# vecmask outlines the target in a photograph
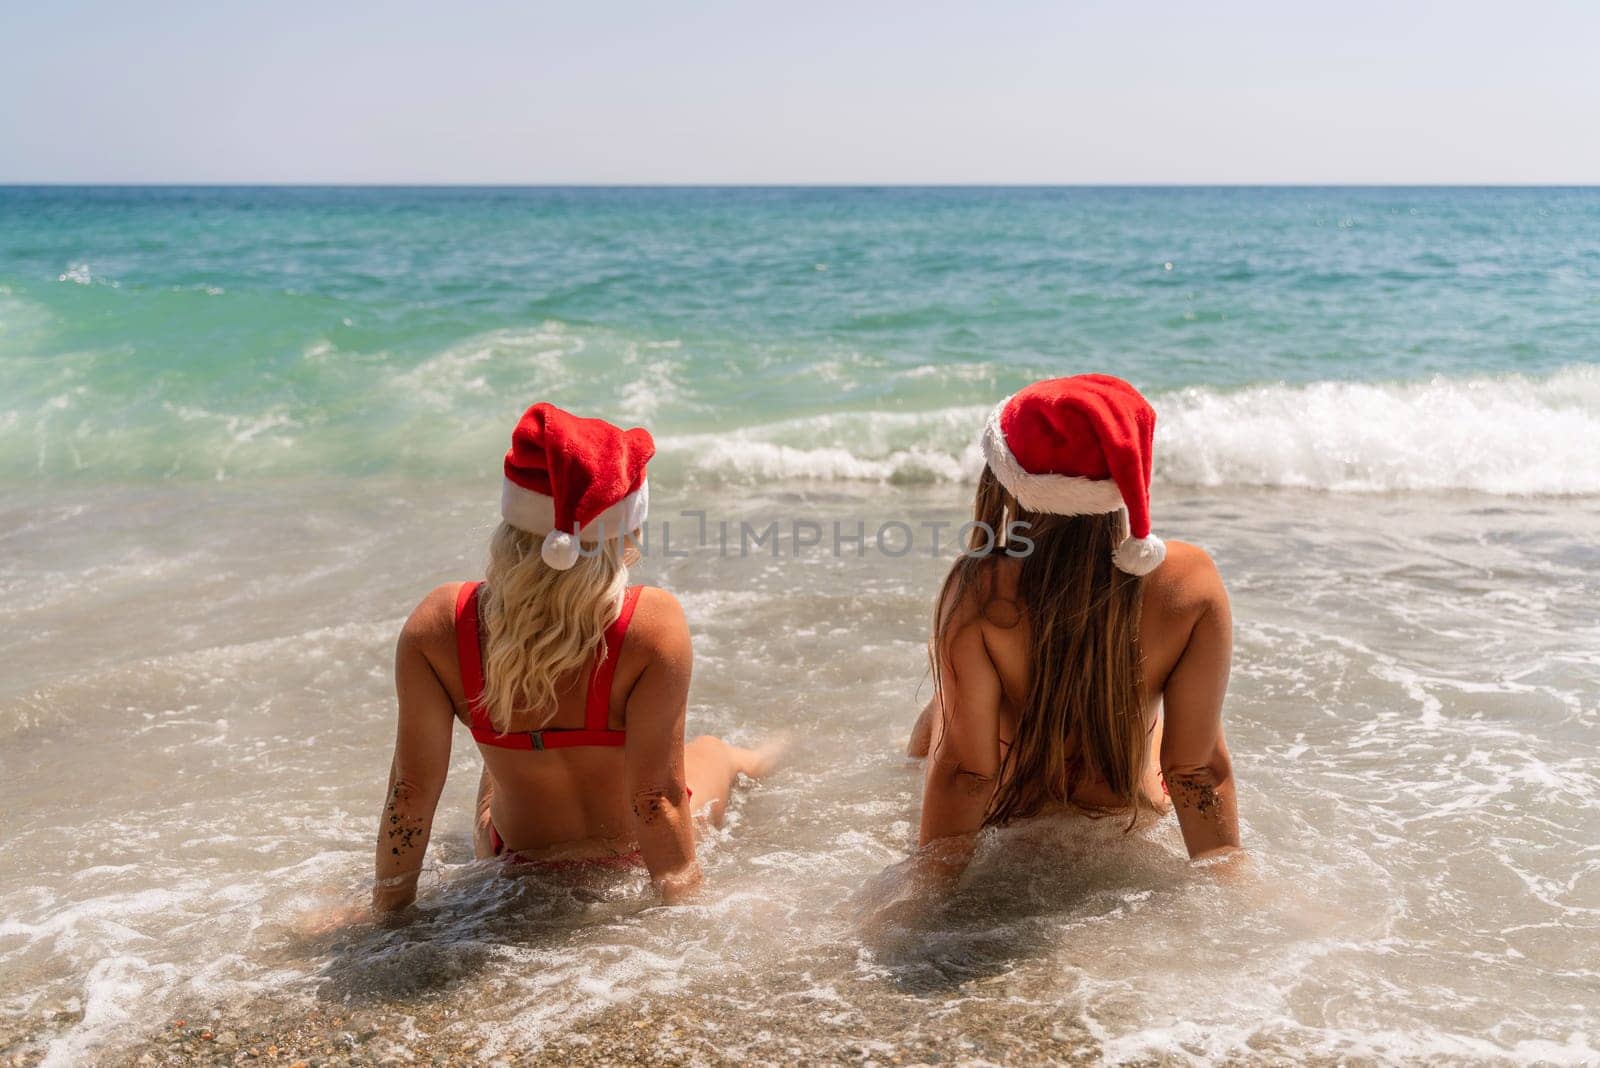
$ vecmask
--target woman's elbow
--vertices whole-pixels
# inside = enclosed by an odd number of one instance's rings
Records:
[[[414,803],[420,800],[424,800],[429,792],[421,778],[397,766],[391,775],[390,798],[395,801],[403,803]]]
[[[687,791],[683,782],[679,780],[639,787],[632,794],[632,811],[635,817],[647,826],[654,824],[679,808],[687,798]]]
[[[1215,788],[1231,781],[1233,776],[1231,758],[1225,746],[1219,741],[1210,754],[1203,759],[1187,758],[1181,755],[1163,755],[1161,766],[1163,778],[1170,782],[1187,782]]]
[[[435,777],[421,776],[409,773],[404,768],[396,767],[392,772],[388,794],[385,801],[385,808],[388,813],[413,818],[431,817],[441,797],[444,783]]]

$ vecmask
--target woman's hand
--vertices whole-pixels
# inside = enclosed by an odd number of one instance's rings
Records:
[[[652,880],[661,896],[663,903],[670,906],[685,903],[693,899],[703,883],[703,876],[698,863],[692,863],[683,869]]]
[[[365,904],[354,902],[344,902],[311,909],[295,918],[291,928],[299,938],[309,940],[320,939],[350,927],[373,920],[373,910]]]
[[[976,836],[971,834],[938,839],[920,848],[905,860],[886,869],[864,893],[864,911],[859,921],[863,934],[875,939],[895,930],[913,930],[923,926],[937,913],[954,890],[972,857]]]
[[[394,916],[405,911],[414,904],[420,871],[404,873],[386,878],[375,879],[371,897],[371,912],[380,917]]]

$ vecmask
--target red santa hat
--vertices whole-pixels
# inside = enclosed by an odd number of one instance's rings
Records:
[[[1130,534],[1113,552],[1114,565],[1132,575],[1146,575],[1165,558],[1165,544],[1151,532],[1149,502],[1155,413],[1143,396],[1129,383],[1109,375],[1087,374],[1036,382],[1001,402],[990,414],[983,437],[983,453],[991,470],[1022,507],[1035,512],[1063,515],[1094,515],[1127,509]]]
[[[501,513],[507,523],[525,532],[544,535],[540,557],[557,571],[571,569],[579,558],[579,541],[595,545],[602,539],[614,539],[643,526],[648,508],[647,464],[656,450],[651,434],[642,428],[622,429],[602,419],[577,417],[546,402],[528,408],[513,432],[511,447],[505,455]]]

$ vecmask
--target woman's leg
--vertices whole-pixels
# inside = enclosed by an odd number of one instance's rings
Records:
[[[706,814],[714,825],[721,826],[725,816],[728,797],[732,786],[739,774],[758,779],[772,770],[782,750],[781,744],[765,745],[758,749],[747,749],[733,746],[714,736],[703,735],[684,745],[686,782],[691,792],[691,813],[695,815]]]
[[[937,696],[929,700],[922,710],[913,726],[907,747],[907,756],[914,758],[923,758],[928,755],[931,744],[933,729],[933,718],[937,704]]]
[[[1151,731],[1150,756],[1143,784],[1143,789],[1146,797],[1157,810],[1164,812],[1171,807],[1171,801],[1161,772],[1160,759],[1160,752],[1164,731],[1164,710],[1158,714]]]
[[[475,811],[474,830],[474,854],[477,859],[485,859],[495,855],[491,838],[491,820],[490,809],[493,793],[493,781],[485,767],[481,774]]]

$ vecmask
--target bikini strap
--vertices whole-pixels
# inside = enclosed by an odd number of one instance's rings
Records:
[[[611,690],[620,651],[637,604],[642,587],[635,586],[627,588],[619,616],[605,631],[605,655],[596,667],[588,690],[586,702],[585,729],[589,731],[608,731]]]
[[[466,582],[460,587],[455,608],[455,631],[459,664],[464,693],[470,713],[470,725],[475,734],[481,730],[495,735],[483,698],[484,680],[479,632],[479,593],[482,582]]]

